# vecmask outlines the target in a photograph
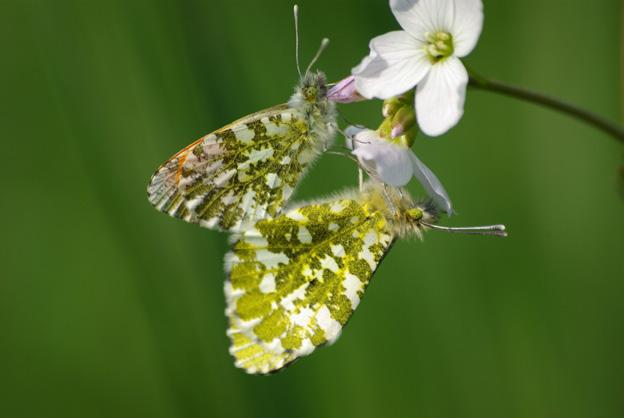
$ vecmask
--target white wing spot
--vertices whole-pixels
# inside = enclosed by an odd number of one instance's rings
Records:
[[[222,187],[237,173],[237,169],[232,169],[222,173],[214,179],[214,185],[218,187]]]
[[[200,226],[210,229],[215,227],[218,223],[219,222],[219,218],[218,217],[214,217],[207,220],[200,220]]]
[[[300,226],[298,232],[297,237],[301,243],[306,244],[308,244],[312,242],[312,238],[311,234],[308,229],[304,226]]]
[[[248,212],[249,209],[254,202],[256,196],[256,192],[253,190],[248,190],[242,198],[240,207],[244,213]]]
[[[234,132],[236,139],[245,144],[251,143],[254,137],[255,137],[255,133],[254,131],[250,129],[245,125],[245,129],[236,129]]]
[[[275,338],[270,342],[265,344],[266,349],[277,355],[278,355],[282,354],[285,350],[283,347],[279,338]]]
[[[377,241],[377,234],[373,231],[369,231],[364,238],[364,241],[365,245],[369,246],[375,244]]]
[[[281,182],[279,177],[274,173],[268,173],[266,176],[266,182],[267,186],[271,189],[273,189],[279,186]]]
[[[333,202],[330,208],[331,211],[335,213],[339,213],[343,211],[344,208],[343,201],[336,201],[334,202]]]
[[[343,282],[343,286],[345,289],[345,296],[351,301],[352,309],[354,309],[359,305],[360,299],[358,292],[362,290],[363,284],[359,278],[347,271],[345,278]]]
[[[284,199],[287,199],[292,193],[293,192],[293,188],[292,188],[286,184],[285,184],[282,190],[282,195]]]
[[[304,265],[306,266],[302,269],[301,273],[304,277],[309,278],[311,279],[314,275],[314,273],[311,269],[309,265]]]
[[[306,216],[305,216],[298,210],[294,210],[286,214],[286,217],[295,221],[301,222],[302,221],[306,221],[308,220]]]
[[[295,308],[295,303],[294,305],[295,300],[304,300],[306,293],[306,289],[309,283],[305,283],[291,293],[285,296],[279,303],[287,310],[292,312]]]
[[[322,306],[319,310],[316,315],[316,319],[319,326],[325,333],[325,336],[328,342],[333,342],[340,335],[341,326],[339,322],[332,318],[331,314],[327,306]]]
[[[339,271],[339,267],[335,260],[331,257],[327,255],[326,254],[325,258],[321,259],[320,262],[323,269],[327,269],[335,273]]]
[[[287,125],[278,125],[270,121],[269,117],[265,117],[261,119],[261,123],[265,126],[266,130],[266,134],[269,136],[274,136],[283,135],[287,133],[289,129]]]
[[[339,245],[331,245],[331,250],[335,257],[343,257],[346,253],[344,248],[342,245],[338,244]]]
[[[301,346],[293,351],[294,355],[299,357],[308,355],[314,351],[315,347],[309,338],[306,338],[302,340]]]
[[[214,134],[210,134],[205,137],[204,138],[202,142],[202,146],[207,147],[209,147],[217,143],[219,138]]]
[[[258,150],[255,149],[251,151],[247,160],[239,164],[238,167],[239,170],[247,168],[252,164],[254,164],[260,161],[265,161],[272,157],[274,152],[274,148],[263,148]]]
[[[249,181],[253,178],[243,169],[242,169],[238,171],[238,173],[237,177],[239,182],[244,183]]]
[[[185,204],[188,210],[190,211],[195,211],[196,207],[203,202],[203,196],[200,196],[187,201],[186,202]]]
[[[236,200],[236,198],[233,191],[230,191],[230,192],[221,198],[222,203],[227,206],[235,202]]]
[[[368,247],[366,247],[362,249],[358,255],[359,258],[367,262],[373,271],[375,269],[376,265],[375,257],[374,256],[370,251]]]
[[[277,268],[281,264],[288,264],[291,260],[283,253],[274,253],[265,249],[260,249],[256,251],[256,256],[257,260],[265,265],[267,269],[272,269]]]
[[[259,286],[260,291],[265,294],[274,292],[276,288],[275,277],[272,273],[267,273],[263,278]]]
[[[311,320],[314,315],[314,311],[308,307],[301,308],[298,313],[294,313],[290,316],[291,322],[294,326],[301,326],[305,327],[308,326]]]

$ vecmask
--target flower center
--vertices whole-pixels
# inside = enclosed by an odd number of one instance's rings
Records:
[[[442,31],[425,34],[426,41],[425,46],[425,52],[432,63],[437,63],[452,55],[454,51],[453,38],[450,33]]]

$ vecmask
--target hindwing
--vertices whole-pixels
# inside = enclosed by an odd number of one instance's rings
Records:
[[[226,257],[227,282],[225,286],[229,324],[228,334],[231,340],[230,352],[235,358],[235,364],[250,373],[268,373],[278,370],[302,356],[308,355],[318,346],[334,342],[358,305],[371,277],[391,244],[394,237],[387,220],[381,212],[374,209],[368,204],[354,199],[341,199],[294,208],[275,218],[256,222],[255,227],[242,233]]]

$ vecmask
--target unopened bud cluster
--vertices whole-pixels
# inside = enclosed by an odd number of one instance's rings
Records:
[[[401,144],[408,147],[412,146],[419,131],[416,121],[416,116],[414,104],[414,93],[411,92],[406,94],[385,100],[383,104],[382,113],[385,118],[378,130],[379,135],[383,138],[395,143]]]

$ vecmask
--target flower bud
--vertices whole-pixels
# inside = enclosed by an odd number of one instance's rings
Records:
[[[355,80],[354,76],[349,76],[339,82],[330,89],[327,95],[328,100],[338,103],[350,103],[365,100],[357,91],[355,87]]]
[[[391,138],[394,139],[400,136],[404,133],[409,130],[416,125],[416,116],[414,111],[412,107],[406,107],[404,106],[397,111],[392,118],[392,123]]]
[[[399,97],[394,97],[384,101],[382,109],[382,115],[386,118],[391,118],[403,105]]]
[[[409,148],[412,147],[419,132],[418,126],[416,124],[401,135],[393,139],[394,142],[405,146]]]
[[[403,145],[408,147],[412,146],[419,131],[417,126],[415,109],[414,104],[414,94],[412,92],[385,100],[382,110],[384,120],[379,127],[377,131],[380,137],[388,141]]]

